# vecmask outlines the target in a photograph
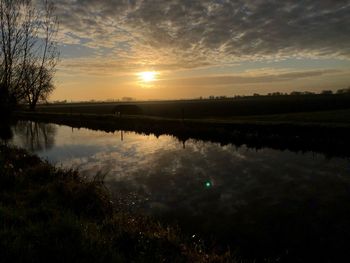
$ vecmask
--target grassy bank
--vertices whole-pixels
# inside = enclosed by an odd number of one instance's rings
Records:
[[[313,115],[307,114],[292,114],[300,121],[293,121],[288,119],[288,115],[269,115],[257,117],[252,117],[229,119],[180,119],[143,116],[125,116],[120,117],[109,114],[80,114],[58,113],[26,112],[16,112],[15,117],[20,120],[30,120],[39,122],[54,123],[78,128],[82,127],[97,130],[102,130],[108,132],[113,132],[118,130],[131,131],[144,134],[154,134],[157,136],[165,134],[175,136],[181,141],[185,141],[190,138],[221,143],[224,144],[232,143],[239,146],[244,144],[251,148],[259,149],[265,147],[281,150],[302,151],[311,151],[323,153],[332,156],[350,156],[350,139],[348,135],[350,132],[350,124],[347,118],[350,114],[347,110],[343,111],[324,112],[314,113],[318,120],[310,121]],[[335,121],[334,116],[338,116],[338,121]],[[342,122],[339,118],[343,118]],[[326,119],[334,121],[326,121]]]
[[[0,145],[0,248],[1,262],[233,262],[229,255],[219,256],[213,253],[207,253],[183,236],[178,229],[163,226],[149,218],[127,214],[112,205],[107,191],[98,176],[93,181],[82,178],[77,172],[58,169],[21,149],[15,149]]]

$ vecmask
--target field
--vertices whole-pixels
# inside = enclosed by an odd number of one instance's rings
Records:
[[[74,113],[97,114],[112,114],[153,116],[167,118],[174,118],[197,119],[207,118],[218,119],[228,119],[232,118],[237,119],[238,116],[255,116],[249,119],[255,119],[257,115],[271,115],[302,112],[329,111],[350,109],[350,94],[338,94],[334,95],[307,95],[285,96],[270,96],[248,97],[229,99],[207,100],[152,101],[146,102],[127,102],[105,103],[79,103],[57,104],[40,105],[37,109],[38,112]],[[293,115],[280,117],[285,120],[289,117],[294,117],[300,120],[300,116]],[[308,120],[312,119],[312,114],[307,116]],[[275,117],[268,117],[268,119],[275,119]],[[319,114],[315,118],[320,119]]]

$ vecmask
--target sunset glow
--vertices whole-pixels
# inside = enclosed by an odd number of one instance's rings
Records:
[[[147,71],[145,72],[141,72],[138,74],[140,78],[143,82],[150,82],[155,80],[157,75],[159,74],[153,71]]]
[[[288,1],[194,1],[131,1],[98,1],[86,0],[83,5],[80,1],[56,0],[56,13],[60,22],[59,45],[61,60],[57,69],[57,88],[49,99],[69,101],[119,99],[123,97],[131,97],[138,100],[193,98],[214,96],[261,95],[276,92],[289,93],[293,91],[306,91],[319,93],[323,90],[337,90],[350,86],[350,53],[349,49],[350,37],[348,33],[350,5],[342,1],[311,0],[307,9],[302,2]],[[91,16],[98,22],[92,23]]]

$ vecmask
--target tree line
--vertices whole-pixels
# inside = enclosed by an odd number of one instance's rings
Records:
[[[48,96],[54,89],[53,78],[59,57],[59,53],[57,45],[58,21],[54,13],[55,8],[53,2],[46,0],[39,1],[29,0],[0,0],[0,102],[2,108],[8,110],[14,107],[20,103],[28,104],[30,109],[34,109],[37,103],[42,100],[46,100]]]
[[[198,98],[199,100],[206,99],[215,100],[236,99],[244,98],[249,97],[256,97],[277,96],[298,96],[319,95],[323,95],[344,94],[350,94],[350,86],[347,88],[339,89],[335,91],[331,90],[323,90],[319,93],[307,91],[293,91],[289,93],[278,92],[274,92],[265,94],[254,93],[251,95],[235,95],[231,97],[229,96],[216,96],[212,95],[208,97],[205,97],[201,96]]]

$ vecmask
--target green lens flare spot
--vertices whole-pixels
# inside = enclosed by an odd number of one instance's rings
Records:
[[[211,188],[212,187],[212,183],[210,181],[206,181],[205,184],[206,189],[207,188]]]

